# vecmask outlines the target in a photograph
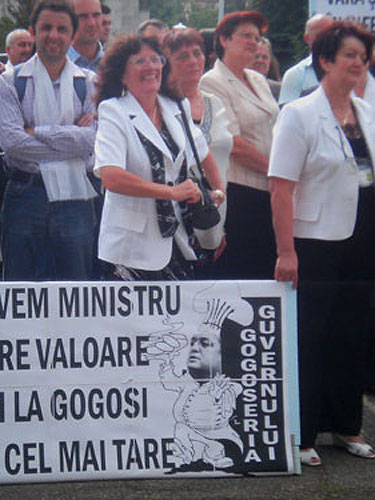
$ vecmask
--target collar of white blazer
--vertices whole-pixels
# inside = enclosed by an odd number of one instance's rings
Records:
[[[316,102],[316,111],[319,115],[324,130],[331,139],[340,147],[344,150],[346,157],[351,158],[353,157],[352,149],[331,109],[329,101],[322,87],[319,87],[315,92],[317,97]],[[371,156],[374,167],[375,165],[375,151],[373,146],[374,141],[371,137],[371,132],[375,124],[375,110],[372,110],[368,103],[357,97],[352,97],[352,102],[354,107]]]
[[[123,106],[125,112],[131,120],[133,126],[138,129],[141,133],[163,152],[164,155],[171,159],[171,154],[164,141],[136,98],[128,91],[125,96],[121,98]],[[185,133],[184,135],[180,109],[179,110],[176,102],[162,96],[158,96],[158,100],[163,120],[166,126],[180,150],[180,153],[184,151],[186,146]]]

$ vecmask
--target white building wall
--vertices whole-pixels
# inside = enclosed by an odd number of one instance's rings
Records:
[[[110,7],[112,12],[112,27],[111,36],[113,37],[121,33],[130,33],[135,31],[140,23],[149,18],[149,11],[140,11],[139,6],[139,0],[105,0],[104,3]]]

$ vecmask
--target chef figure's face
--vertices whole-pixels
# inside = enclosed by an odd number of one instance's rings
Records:
[[[221,372],[221,347],[219,335],[211,334],[211,335],[206,332],[201,332],[193,335],[190,344],[190,350],[187,363],[190,373],[196,378],[204,379],[205,378],[212,378]]]

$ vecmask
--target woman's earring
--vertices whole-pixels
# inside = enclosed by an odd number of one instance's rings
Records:
[[[122,88],[121,97],[125,96],[125,91],[126,93],[124,85]]]

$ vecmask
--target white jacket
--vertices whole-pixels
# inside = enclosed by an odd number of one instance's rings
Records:
[[[330,240],[342,240],[352,236],[355,225],[357,210],[359,179],[351,147],[332,111],[328,100],[321,86],[316,91],[309,95],[285,106],[280,114],[274,130],[274,137],[270,159],[269,176],[279,177],[297,182],[294,194],[294,237]],[[360,97],[352,99],[369,151],[374,168],[375,162],[375,112]]]
[[[129,92],[123,97],[110,99],[102,102],[99,107],[99,124],[95,148],[96,160],[95,171],[98,172],[102,166],[116,166],[152,182],[151,167],[148,156],[137,134],[137,129],[163,153],[166,179],[166,183],[176,183],[186,149],[188,165],[194,165],[195,162],[182,125],[181,113],[175,101],[159,96],[158,99],[163,119],[180,151],[175,161],[161,136],[136,99]],[[162,238],[158,225],[155,200],[151,198],[134,197],[106,191],[99,238],[99,258],[112,263],[140,269],[153,270],[160,270],[170,262],[173,238]],[[207,145],[200,131],[193,124],[190,117],[190,125],[194,135],[199,157],[204,160],[208,153]],[[178,230],[184,239],[188,239],[181,223]],[[178,217],[179,208],[177,203],[173,201]],[[191,115],[187,109],[187,117]]]
[[[251,90],[218,58],[213,69],[204,74],[200,83],[200,88],[204,91],[219,97],[224,105],[228,121],[228,129],[234,137],[239,135],[251,144],[262,154],[268,157],[270,152],[272,137],[272,129],[275,123],[279,110],[277,103],[273,97],[268,83],[264,76],[254,70],[245,69],[244,74],[254,91]],[[268,181],[265,174],[255,171],[241,165],[231,156],[230,161],[230,168],[228,174],[228,181],[234,183],[262,190],[268,190]]]

